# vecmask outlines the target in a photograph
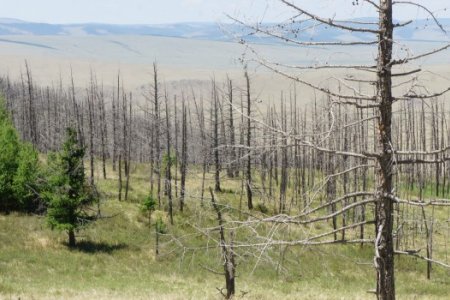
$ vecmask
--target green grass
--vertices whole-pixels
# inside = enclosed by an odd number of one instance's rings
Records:
[[[150,184],[145,166],[135,165],[131,181],[130,202],[117,202],[117,181],[108,165],[108,180],[97,179],[98,187],[103,197],[102,214],[108,217],[88,226],[77,234],[79,247],[70,250],[66,245],[67,235],[62,232],[52,231],[46,226],[44,217],[15,214],[0,215],[0,299],[133,299],[221,299],[217,289],[224,286],[224,277],[208,272],[204,267],[221,271],[221,261],[219,248],[192,250],[184,249],[171,242],[170,236],[161,237],[160,257],[155,257],[155,242],[154,227],[149,227],[147,217],[140,211],[138,203],[148,194]],[[237,299],[375,299],[374,295],[366,292],[375,288],[375,273],[372,265],[373,251],[372,246],[346,245],[342,246],[299,247],[273,247],[262,258],[272,258],[272,263],[264,259],[258,261],[259,253],[253,249],[238,249],[237,286]],[[434,267],[431,281],[426,280],[426,264],[422,261],[407,257],[396,258],[396,286],[398,299],[447,299],[450,292],[450,272],[440,267]],[[207,203],[201,208],[198,198],[188,198],[186,210],[182,215],[176,208],[175,226],[168,225],[168,233],[180,237],[192,235],[182,241],[189,247],[205,247],[209,240],[193,229],[192,225],[216,226],[215,214]],[[222,185],[227,191],[217,195],[219,202],[238,206],[241,185],[239,180],[224,179]],[[188,182],[189,196],[200,196],[200,171],[192,167]],[[230,220],[239,218],[236,211],[228,209],[224,217]],[[448,235],[437,232],[435,237],[437,244],[444,244],[443,239]],[[436,256],[445,257],[446,251],[443,246],[436,249]],[[153,213],[153,221],[159,215],[168,220],[163,210]],[[328,225],[322,224],[312,230],[329,230]],[[246,237],[248,231],[237,232],[239,240]],[[295,236],[297,230],[292,228],[290,235]],[[217,231],[212,231],[211,235],[217,239]],[[287,237],[282,230],[278,236]],[[280,260],[280,252],[284,252],[283,260]],[[446,214],[440,213],[439,217],[446,218]],[[208,186],[212,184],[208,175]],[[256,203],[263,201],[257,198]]]

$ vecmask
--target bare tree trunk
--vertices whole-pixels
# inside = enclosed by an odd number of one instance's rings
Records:
[[[168,100],[166,95],[165,99],[166,99],[165,103],[166,113],[166,123],[167,151],[167,158],[166,175],[166,187],[168,198],[168,210],[171,224],[173,225],[173,204],[171,183],[172,179],[171,170],[172,163],[171,158],[171,145],[170,126],[169,115]]]
[[[205,183],[206,171],[208,159],[208,153],[206,143],[205,124],[204,111],[203,100],[201,97],[201,103],[200,108],[196,100],[194,96],[194,98],[195,106],[198,119],[198,124],[200,128],[201,141],[202,157],[202,169],[201,192],[201,206],[203,206],[204,195],[205,187]]]
[[[128,130],[128,134],[127,132],[128,137],[127,144],[125,150],[127,152],[126,159],[127,160],[126,165],[125,173],[126,177],[125,194],[125,201],[129,200],[128,199],[129,189],[130,180],[131,164],[131,158],[132,136],[132,118],[133,120],[132,111],[132,93],[130,93],[129,106],[129,111]]]
[[[230,146],[229,150],[230,154],[230,162],[228,176],[234,178],[232,177],[237,177],[239,176],[239,172],[237,164],[237,159],[235,145],[236,141],[235,134],[234,117],[233,112],[233,85],[232,81],[228,78],[228,89],[229,111],[229,136]]]
[[[107,125],[105,107],[105,103],[103,85],[100,94],[100,101],[99,105],[100,111],[100,116],[101,136],[101,140],[102,162],[102,167],[103,179],[107,180],[106,168],[107,150],[106,152],[107,136]]]
[[[118,200],[121,201],[122,199],[122,190],[123,186],[122,177],[122,156],[120,152],[119,151],[118,164],[118,169],[119,167],[118,176]]]
[[[215,201],[214,193],[210,187],[211,200],[213,207],[216,211],[219,224],[220,244],[224,261],[223,263],[227,294],[223,296],[227,299],[231,299],[235,293],[235,261],[234,257],[233,240],[234,236],[235,235],[231,234],[231,242],[229,246],[227,246],[225,238],[225,232],[223,224],[223,220],[221,212],[219,207]]]
[[[378,196],[376,204],[376,237],[375,245],[376,251],[375,262],[377,273],[377,295],[378,299],[387,300],[395,299],[394,262],[393,235],[392,237],[393,225],[393,202],[389,196],[393,191],[393,153],[391,132],[392,122],[392,106],[393,102],[392,91],[392,70],[391,62],[392,58],[393,40],[392,0],[380,0],[379,14],[380,26],[377,71],[377,87],[379,106],[378,126],[379,136],[379,146],[381,150],[378,160]]]
[[[150,137],[150,142],[149,146],[150,150],[150,192],[153,197],[154,195],[154,185],[155,165],[155,146],[154,148],[155,142],[155,123],[149,120],[148,129],[151,132],[148,134]]]
[[[84,147],[84,142],[82,128],[81,119],[80,121],[81,115],[79,111],[79,107],[77,102],[76,99],[75,87],[74,80],[72,72],[72,68],[71,70],[71,93],[72,103],[75,115],[76,120],[77,132],[78,139],[79,141],[80,147]],[[55,112],[56,114],[56,109]]]
[[[35,146],[33,147],[38,147],[37,126],[36,116],[35,101],[33,83],[31,72],[31,71],[28,65],[28,63],[25,59],[25,63],[27,75],[28,98],[28,113],[29,137],[28,137],[30,142]]]
[[[431,227],[432,222],[431,221],[429,226],[428,221],[426,217],[425,208],[421,207],[426,236],[427,241],[427,245],[426,254],[427,259],[431,259],[432,243],[432,231],[430,227]],[[430,280],[431,278],[432,265],[431,261],[427,261],[427,279]]]
[[[349,145],[348,130],[346,126],[343,131],[343,150],[347,153],[349,149]],[[348,174],[346,171],[343,175],[343,190],[344,194],[348,194],[348,187],[349,181]],[[346,170],[348,166],[348,156],[344,155],[342,161],[342,166],[343,166],[342,170]],[[347,214],[345,211],[342,215],[342,227],[346,228],[347,222]],[[347,112],[344,112],[344,124],[348,124],[348,119]],[[342,231],[342,240],[345,240],[346,236],[346,231],[344,228]],[[348,201],[347,199],[343,201],[343,205],[346,206],[348,205]]]
[[[288,169],[287,171],[288,165],[287,138],[283,136],[281,154],[282,154],[281,163],[281,175],[280,190],[280,194],[279,213],[284,214],[286,211],[286,195],[288,175]],[[287,132],[286,107],[285,107],[283,95],[281,95],[281,125],[284,131]]]
[[[69,247],[73,248],[74,247],[76,246],[76,239],[75,234],[73,229],[69,229],[68,233],[69,241]]]
[[[215,81],[213,83],[213,93],[212,95],[214,103],[213,110],[214,122],[213,126],[213,130],[214,150],[213,148],[214,154],[215,176],[215,191],[217,192],[221,192],[220,179],[220,172],[221,170],[219,154],[219,133],[218,126],[219,128],[218,109],[219,111],[218,104],[218,98],[216,86]]]
[[[178,198],[178,176],[177,176],[179,156],[180,156],[178,144],[179,127],[178,122],[177,100],[176,94],[174,97],[174,115],[175,143],[174,148],[175,146],[175,157],[176,155],[175,164],[174,185],[175,194],[175,198]]]
[[[250,83],[250,79],[247,70],[245,70],[245,74],[247,93],[247,137],[246,141],[247,151],[247,158],[246,175],[246,179],[247,197],[248,209],[253,209],[252,189],[252,185],[251,162],[252,157],[251,148],[251,137],[252,139],[251,130],[251,100]]]
[[[181,165],[181,169],[180,171],[181,175],[181,179],[180,202],[180,211],[183,212],[185,197],[186,174],[187,170],[187,142],[188,144],[187,135],[187,112],[185,103],[185,99],[183,97],[182,108],[182,142]]]
[[[158,204],[161,209],[161,166],[160,131],[160,117],[159,94],[159,87],[157,66],[155,62],[153,65],[154,73],[154,103],[155,125],[155,146],[156,150],[155,152],[156,160],[155,158],[156,164],[156,171],[158,176],[157,187],[157,192]]]
[[[117,150],[117,121],[119,117],[118,110],[118,108],[120,100],[120,72],[117,77],[117,108],[116,105],[116,99],[113,94],[112,105],[112,113],[113,141],[113,158],[112,156],[113,162],[113,171],[116,171]]]
[[[95,89],[96,89],[92,72],[91,73],[91,84],[90,91],[88,91],[87,96],[88,113],[89,127],[89,148],[90,168],[90,172],[89,183],[93,188],[94,184],[94,169],[95,171],[94,162],[94,126],[93,122],[94,116],[94,108],[93,106],[95,94],[96,93]]]
[[[128,142],[128,135],[127,122],[128,124],[127,117],[127,96],[123,90],[122,93],[122,141],[121,154],[123,162],[123,166],[125,178],[127,177],[128,169],[128,146],[127,148]],[[125,202],[127,199],[125,196],[124,198]],[[118,171],[121,172],[121,170]],[[121,184],[122,186],[122,181]],[[126,195],[126,190],[125,193]]]

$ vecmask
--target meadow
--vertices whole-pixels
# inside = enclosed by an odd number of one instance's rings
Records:
[[[173,237],[181,237],[198,233],[194,225],[215,226],[217,221],[206,196],[204,206],[199,202],[201,173],[196,167],[192,168],[187,184],[189,195],[184,213],[175,213],[175,226],[170,226],[165,212],[157,210],[152,217],[152,225],[149,225],[147,215],[140,209],[142,200],[149,192],[149,171],[147,166],[135,164],[132,169],[129,201],[117,201],[117,177],[108,163],[108,180],[102,180],[100,174],[100,165],[97,165],[96,181],[102,197],[101,206],[102,218],[77,233],[78,245],[74,250],[67,246],[67,234],[49,229],[43,216],[13,213],[0,216],[0,299],[7,299],[192,299],[222,299],[217,289],[224,287],[224,278],[209,270],[221,270],[221,257],[219,247],[212,247],[207,251],[193,251],[173,244]],[[373,245],[330,245],[326,246],[274,247],[269,256],[276,261],[258,261],[258,256],[244,251],[237,258],[236,299],[370,299],[376,297],[371,293],[375,285],[373,262]],[[434,266],[431,280],[426,280],[426,262],[409,257],[396,257],[396,286],[398,299],[447,299],[450,292],[450,271],[438,266]],[[240,179],[223,179],[224,193],[216,193],[219,203],[237,207],[239,203]],[[161,236],[160,255],[155,255],[155,239],[154,222],[158,216],[162,217],[167,225],[167,235]],[[209,243],[214,244],[212,239],[197,235],[188,241],[190,246],[203,247]],[[226,209],[226,219],[246,219],[235,211]],[[436,244],[444,244],[445,234],[435,233]],[[439,214],[439,220],[448,222],[447,208]],[[436,248],[436,256],[443,255],[445,249]],[[211,236],[219,234],[212,231]]]

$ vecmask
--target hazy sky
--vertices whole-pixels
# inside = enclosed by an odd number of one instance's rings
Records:
[[[264,21],[275,21],[291,16],[291,11],[277,0],[12,0],[0,0],[0,17],[15,18],[31,21],[55,23],[80,23],[89,22],[131,24],[151,24],[185,22],[223,21],[225,13],[240,17],[244,16],[252,19],[264,16]],[[358,6],[351,5],[357,0],[290,0],[315,13],[319,13],[328,17],[346,18],[368,16],[373,16],[374,12],[372,8],[361,0]],[[426,5],[440,17],[450,17],[450,0],[414,0],[418,3]],[[416,8],[402,5],[396,9],[395,17],[399,19],[421,18],[426,16]]]

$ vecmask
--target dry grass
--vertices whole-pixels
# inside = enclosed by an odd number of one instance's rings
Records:
[[[66,234],[49,230],[43,217],[13,214],[0,216],[0,299],[89,299],[222,299],[215,288],[224,286],[224,279],[207,271],[201,266],[208,266],[220,271],[220,257],[215,250],[182,253],[169,245],[161,247],[161,257],[155,258],[154,229],[148,227],[147,218],[140,212],[138,203],[148,192],[149,182],[146,176],[148,170],[143,166],[136,166],[131,182],[130,202],[117,202],[116,197],[117,181],[112,179],[105,180],[97,179],[100,190],[104,198],[102,209],[104,216],[115,216],[99,220],[78,233],[79,248],[73,250],[66,248]],[[373,295],[366,292],[374,288],[375,278],[372,264],[373,249],[369,246],[362,248],[358,246],[324,246],[319,248],[295,247],[287,249],[283,264],[285,271],[278,273],[271,263],[260,262],[254,272],[255,258],[244,254],[238,258],[237,299],[374,299]],[[426,280],[425,264],[421,261],[404,257],[396,261],[397,276],[396,280],[398,299],[447,299],[450,292],[450,271],[435,267],[431,281]],[[169,232],[180,236],[194,231],[187,225],[194,221],[204,224],[215,224],[213,212],[206,206],[201,209],[198,198],[188,200],[187,211],[183,214],[177,213],[175,217],[176,226],[168,228]],[[223,185],[229,192],[218,195],[220,201],[239,205],[240,181],[224,180]],[[199,192],[199,176],[193,168],[188,183],[190,195],[197,196]],[[207,241],[197,238],[189,242],[195,245],[204,245]],[[276,248],[270,253],[277,262],[280,249]],[[227,218],[238,218],[229,210]],[[166,217],[163,211],[155,213]],[[108,165],[108,174],[112,172]]]

